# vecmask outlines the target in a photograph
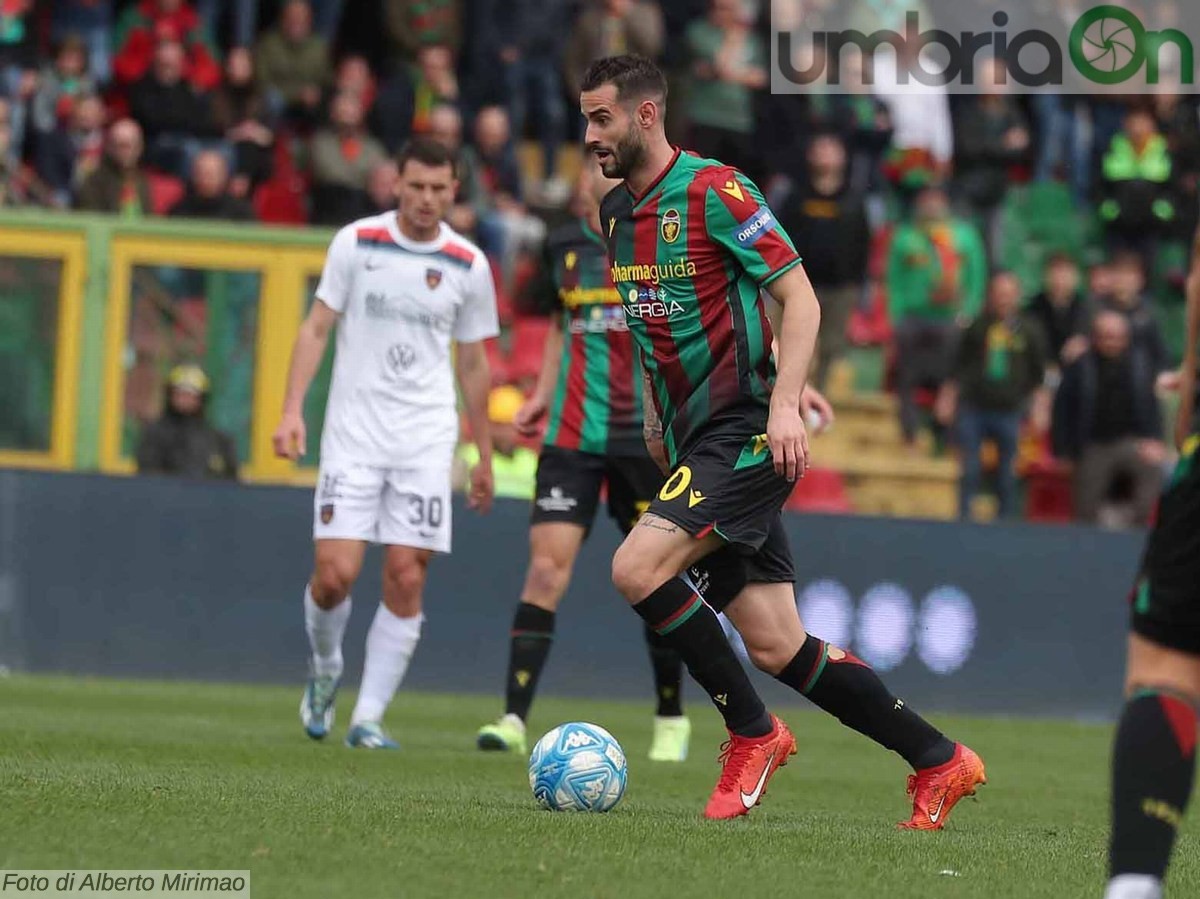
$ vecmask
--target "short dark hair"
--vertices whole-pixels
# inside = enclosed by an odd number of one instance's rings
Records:
[[[414,137],[405,143],[398,152],[396,162],[399,172],[403,173],[406,165],[411,160],[432,167],[450,166],[453,175],[457,176],[457,161],[456,154],[440,142],[429,137]]]
[[[592,63],[586,71],[581,86],[582,91],[594,91],[606,84],[614,84],[619,101],[633,98],[642,99],[654,97],[665,103],[667,96],[667,82],[663,73],[655,63],[646,57],[634,54],[603,57]]]

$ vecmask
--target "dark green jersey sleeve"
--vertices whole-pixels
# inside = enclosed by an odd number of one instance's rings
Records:
[[[779,223],[758,189],[748,178],[732,168],[724,168],[713,175],[705,197],[705,229],[708,237],[728,251],[754,280],[763,286],[802,261],[790,238]]]

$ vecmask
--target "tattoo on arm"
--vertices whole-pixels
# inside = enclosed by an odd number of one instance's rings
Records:
[[[643,372],[643,399],[644,435],[647,442],[656,441],[661,441],[663,437],[662,425],[655,407],[651,383],[648,373]]]

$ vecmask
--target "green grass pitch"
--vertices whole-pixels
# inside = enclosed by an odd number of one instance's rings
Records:
[[[977,802],[963,801],[942,834],[897,833],[893,824],[907,813],[904,763],[815,711],[780,709],[799,737],[799,754],[772,782],[768,799],[747,820],[705,823],[699,813],[717,776],[718,716],[694,702],[692,757],[683,766],[647,762],[650,711],[635,704],[544,699],[534,709],[533,735],[567,720],[591,720],[613,731],[630,756],[630,783],[622,804],[608,815],[584,816],[538,811],[528,789],[525,758],[476,752],[473,731],[498,713],[497,698],[403,693],[389,712],[388,724],[405,748],[399,754],[350,751],[340,744],[353,696],[342,694],[336,738],[319,745],[304,738],[297,719],[299,689],[12,676],[0,683],[0,868],[250,869],[255,899],[438,897],[617,899],[709,897],[988,897],[1098,897],[1102,891],[1110,728],[1054,721],[934,717],[939,725],[983,754],[991,781]],[[1172,896],[1200,895],[1200,864],[1194,839],[1184,832],[1168,889]]]

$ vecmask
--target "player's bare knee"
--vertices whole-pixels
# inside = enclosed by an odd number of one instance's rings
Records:
[[[753,665],[760,670],[772,676],[779,674],[787,665],[795,655],[795,650],[782,644],[770,642],[756,644],[743,640],[746,646],[747,653]]]
[[[568,584],[572,567],[549,554],[538,553],[532,556],[526,578],[522,601],[551,611],[556,609]]]
[[[612,578],[615,588],[631,603],[641,602],[666,581],[667,577],[660,576],[653,565],[637,558],[623,546],[614,555],[612,566]]]
[[[403,558],[388,561],[384,569],[384,592],[388,607],[398,615],[403,614],[407,617],[419,613],[422,594],[426,577],[426,565],[424,561],[414,558]]]
[[[336,558],[318,560],[311,584],[314,603],[320,608],[331,609],[342,602],[350,592],[357,574],[354,566]]]

